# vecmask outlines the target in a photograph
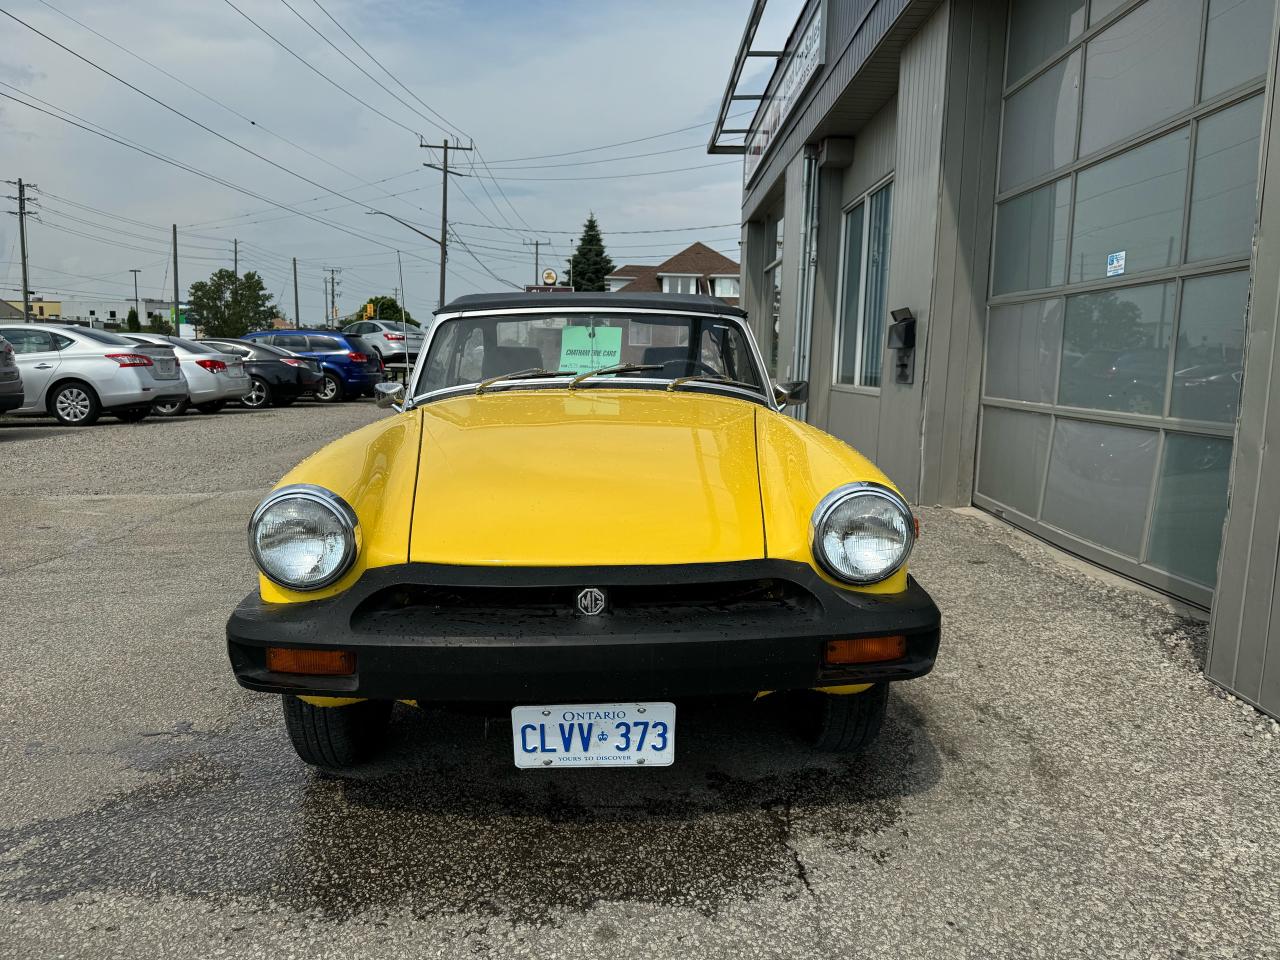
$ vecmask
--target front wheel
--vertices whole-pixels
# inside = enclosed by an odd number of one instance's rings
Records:
[[[881,682],[858,694],[831,694],[815,692],[807,696],[804,709],[808,711],[810,741],[819,750],[838,753],[858,753],[872,744],[878,737],[887,711],[888,685]]]
[[[286,728],[295,751],[302,760],[311,765],[332,770],[340,770],[354,766],[374,753],[384,740],[393,704],[389,701],[368,701],[336,707],[316,707],[292,695],[284,695],[283,709]]]
[[[86,384],[73,381],[59,386],[49,397],[48,406],[49,412],[62,424],[72,426],[89,426],[97,422],[101,414],[101,407],[97,396],[93,389]]]
[[[178,417],[184,415],[190,406],[190,402],[188,398],[183,398],[154,402],[152,409],[156,415],[164,417]]]
[[[323,379],[316,389],[316,397],[320,402],[333,403],[338,402],[344,399],[345,389],[341,380],[334,373],[326,373]]]

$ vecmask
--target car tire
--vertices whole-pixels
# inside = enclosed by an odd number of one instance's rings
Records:
[[[880,683],[859,694],[832,694],[816,692],[810,695],[808,706],[811,711],[810,739],[815,748],[824,752],[843,753],[858,753],[873,743],[879,736],[887,710],[888,684]]]
[[[273,399],[271,386],[264,379],[254,376],[252,380],[252,391],[240,399],[241,405],[249,409],[261,409],[271,405]]]
[[[283,695],[283,709],[286,728],[293,746],[300,759],[313,766],[331,770],[342,770],[356,765],[374,753],[384,740],[393,702],[370,700],[338,707],[316,707],[292,695]]]
[[[124,423],[137,423],[142,421],[153,411],[148,407],[140,407],[114,411],[113,414],[117,419]]]
[[[227,402],[219,400],[205,403],[197,404],[196,409],[201,413],[211,415],[220,412],[225,406]]]
[[[152,412],[161,417],[179,417],[184,416],[191,405],[188,397],[173,401],[158,401],[152,405]]]
[[[89,426],[97,422],[102,412],[100,402],[94,390],[86,383],[79,381],[68,381],[57,386],[49,396],[47,406],[48,412],[61,423],[70,426]]]
[[[327,372],[320,384],[317,385],[315,396],[319,402],[336,403],[342,401],[345,397],[345,386],[337,375]]]

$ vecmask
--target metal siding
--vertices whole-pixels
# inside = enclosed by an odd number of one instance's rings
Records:
[[[923,21],[939,6],[937,0],[830,0],[827,47],[829,57],[820,77],[791,115],[784,132],[765,157],[750,188],[744,193],[743,216],[748,219],[757,215],[781,173],[804,145],[852,120],[863,120],[893,95],[898,83],[897,50],[914,36]],[[836,59],[829,56],[833,50],[841,51]]]
[[[795,156],[786,169],[784,211],[784,231],[782,260],[781,301],[779,319],[778,369],[775,373],[780,380],[793,379],[792,354],[796,336],[800,257],[802,253],[802,223],[804,211],[804,196],[803,187],[804,157],[802,152]]]
[[[911,500],[919,498],[921,451],[921,395],[928,350],[922,348],[927,344],[932,304],[939,204],[942,116],[946,87],[948,4],[944,3],[902,50],[896,126],[897,130],[888,297],[887,309],[909,307],[917,318],[916,378],[911,385],[894,384],[893,357],[886,357],[881,391],[877,462]]]
[[[1002,3],[984,3],[979,0],[952,0],[950,15],[948,95],[944,128],[937,276],[927,350],[933,361],[927,370],[921,475],[921,502],[967,505],[972,499],[978,413],[998,143],[1006,6]]]
[[[843,208],[893,171],[897,150],[896,138],[897,110],[896,100],[891,100],[859,132],[855,139],[853,161],[835,181],[833,195],[825,207],[830,211],[831,223],[827,228],[831,236],[830,246],[824,248],[824,270],[831,275],[832,303],[824,353],[820,358],[815,350],[814,375],[823,377],[824,419],[813,421],[834,435],[844,440],[873,460],[878,456],[880,398],[877,394],[856,393],[846,389],[833,388],[835,359],[835,328],[839,297],[838,285],[842,258],[842,226]]]
[[[764,267],[767,262],[768,224],[762,221],[751,221],[744,224],[741,231],[742,245],[740,268],[740,306],[745,310],[758,342],[765,348],[764,330],[762,326],[765,313],[765,296],[763,274]]]
[[[814,293],[808,421],[827,428],[830,418],[830,401],[835,344],[835,322],[839,299],[839,283],[841,244],[841,189],[844,176],[844,169],[830,167],[819,170],[819,212],[817,257]]]
[[[1276,64],[1276,29],[1273,24],[1271,71],[1269,75],[1260,185],[1261,205],[1254,257],[1241,406],[1236,431],[1230,497],[1213,610],[1207,673],[1212,679],[1274,715],[1280,715],[1280,500],[1280,392],[1271,385],[1280,365],[1280,342],[1276,339],[1280,318],[1280,106],[1275,98]]]
[[[842,206],[851,202],[893,171],[896,158],[897,103],[895,98],[884,106],[855,136],[854,160],[846,170],[843,179],[841,201]]]

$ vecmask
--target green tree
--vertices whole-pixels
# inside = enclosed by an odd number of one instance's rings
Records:
[[[592,212],[584,225],[581,237],[569,262],[569,276],[575,291],[602,292],[608,288],[604,278],[614,270],[614,264],[607,254],[602,236],[596,219]]]
[[[360,307],[355,316],[356,321],[366,319],[366,311],[367,305],[372,304],[374,308],[373,318],[396,323],[404,322],[413,325],[418,325],[409,312],[398,305],[394,298],[386,296],[376,296],[369,298],[365,305]]]
[[[188,296],[190,307],[190,320],[205,336],[224,337],[238,337],[250,331],[269,328],[277,311],[258,274],[250,271],[238,278],[233,271],[224,268],[214,272],[207,281],[199,281],[191,285]]]
[[[126,329],[131,332],[140,332],[141,326],[136,308],[130,308],[126,321]]]

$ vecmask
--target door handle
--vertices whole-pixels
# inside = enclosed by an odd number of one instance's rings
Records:
[[[42,363],[35,365],[34,369],[42,370],[45,369],[52,369],[54,365],[47,363]]]

